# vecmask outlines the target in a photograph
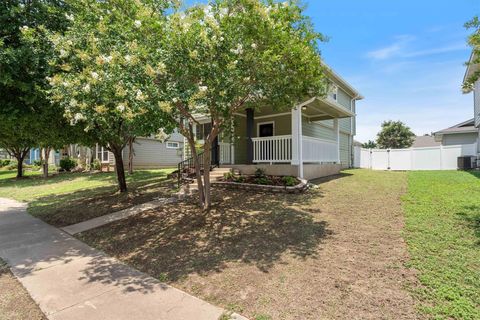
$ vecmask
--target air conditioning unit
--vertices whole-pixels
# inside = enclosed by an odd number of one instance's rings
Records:
[[[476,157],[474,156],[462,156],[457,158],[457,166],[459,170],[468,170],[475,169],[476,167]]]

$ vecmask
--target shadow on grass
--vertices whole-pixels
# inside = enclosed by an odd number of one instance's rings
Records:
[[[476,243],[476,244],[480,246],[480,206],[476,205],[471,205],[469,206],[465,206],[463,207],[464,211],[457,213],[458,216],[467,223],[467,226],[471,228],[478,239]]]
[[[312,195],[278,195],[230,191],[223,191],[221,200],[217,194],[213,210],[205,216],[194,203],[181,203],[166,206],[159,210],[154,210],[81,234],[82,239],[131,264],[143,271],[163,281],[175,281],[193,273],[204,274],[212,272],[219,272],[230,263],[239,262],[255,265],[260,271],[267,272],[276,263],[281,263],[284,253],[299,259],[315,257],[321,243],[332,234],[325,221],[316,220],[309,212],[303,211],[301,207]]]
[[[470,171],[465,171],[467,172],[474,176],[475,177],[480,179],[480,170],[468,170]]]
[[[74,192],[61,194],[54,194],[34,199],[29,202],[29,213],[56,227],[62,227],[80,222],[127,208],[139,204],[147,202],[159,197],[169,197],[176,186],[172,181],[167,179],[167,174],[163,173],[155,175],[138,173],[134,177],[130,177],[128,184],[129,189],[128,193],[119,193],[115,184],[111,185],[80,190]],[[99,176],[105,175],[103,174],[96,174]]]

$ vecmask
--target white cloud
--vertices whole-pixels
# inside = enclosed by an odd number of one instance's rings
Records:
[[[396,37],[396,41],[392,44],[383,48],[371,51],[367,53],[367,57],[372,58],[376,60],[384,60],[396,56],[402,52],[402,51],[408,43],[414,40],[414,37],[410,35],[401,35]]]

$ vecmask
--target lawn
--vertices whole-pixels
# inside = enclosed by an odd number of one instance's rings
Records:
[[[336,177],[317,181],[319,187],[301,195],[269,194],[227,191],[214,191],[214,210],[205,216],[194,203],[187,202],[145,212],[125,220],[85,232],[79,236],[82,240],[159,279],[208,301],[256,320],[275,319],[417,319],[414,300],[408,290],[416,285],[415,273],[405,267],[408,257],[406,245],[402,238],[403,218],[400,196],[407,191],[407,173],[377,172],[362,170],[349,170]]]
[[[116,177],[114,173],[71,173],[57,174],[45,179],[36,172],[26,171],[26,178],[16,180],[14,171],[0,171],[0,197],[10,198],[29,203],[28,212],[54,226],[60,227],[86,220],[129,207],[133,205],[149,201],[154,198],[170,196],[175,189],[174,181],[167,179],[167,175],[174,169],[163,169],[155,170],[136,171],[133,175],[127,176],[127,181],[129,188],[128,194],[121,194],[117,192]]]
[[[414,292],[420,303],[419,309],[427,318],[442,319],[480,319],[480,172],[471,173],[465,172],[446,171],[444,172],[411,172],[408,176],[408,193],[403,199],[406,217],[405,236],[411,256],[410,266],[418,270],[418,277],[421,284]]]

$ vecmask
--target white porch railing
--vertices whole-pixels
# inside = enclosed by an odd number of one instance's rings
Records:
[[[292,140],[291,135],[285,135],[283,136],[276,136],[268,137],[252,138],[253,144],[253,162],[258,163],[289,163],[292,158]]]
[[[220,142],[219,141],[220,152],[219,150],[220,156],[220,164],[232,164],[232,158],[233,158],[231,145],[230,143]]]
[[[253,163],[290,163],[292,160],[292,139],[291,135],[285,135],[283,136],[277,136],[256,138],[252,138],[253,144]],[[333,141],[325,140],[306,136],[302,136],[302,158],[303,162],[338,162],[338,144]]]
[[[303,154],[303,162],[338,162],[338,145],[336,142],[317,138],[306,136],[302,136],[303,148],[302,146]]]

